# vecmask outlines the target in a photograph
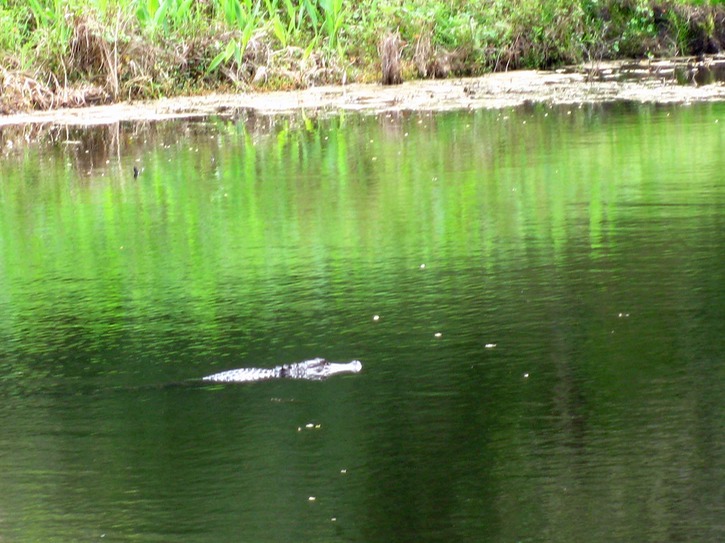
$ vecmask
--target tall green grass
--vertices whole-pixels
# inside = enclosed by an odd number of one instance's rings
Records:
[[[361,0],[355,3],[342,0],[0,0],[0,59],[4,66],[16,67],[37,74],[37,80],[82,81],[94,76],[86,67],[79,69],[72,49],[80,46],[78,27],[85,24],[83,39],[94,38],[95,50],[109,48],[118,58],[113,66],[120,89],[130,96],[166,94],[227,85],[248,83],[261,62],[286,62],[280,73],[310,68],[332,79],[370,80],[378,77],[379,63],[377,46],[381,36],[396,31],[406,45],[402,52],[405,77],[416,77],[416,65],[442,58],[455,58],[450,74],[478,74],[493,70],[547,67],[593,59],[684,54],[725,46],[725,0],[490,0],[485,2],[418,0]],[[423,42],[431,58],[413,60]],[[248,52],[253,45],[270,53],[254,56]],[[303,56],[284,51],[303,50]]]

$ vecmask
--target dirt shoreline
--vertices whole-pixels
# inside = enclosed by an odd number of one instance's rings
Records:
[[[395,86],[368,84],[316,87],[298,91],[262,92],[170,98],[161,100],[23,113],[0,116],[0,127],[27,124],[48,124],[66,126],[82,126],[105,125],[125,121],[155,121],[213,115],[232,115],[239,111],[251,111],[263,115],[287,114],[297,112],[334,112],[343,111],[376,113],[392,111],[445,111],[465,109],[491,109],[512,107],[528,103],[542,103],[556,105],[625,101],[645,103],[688,103],[714,101],[725,101],[725,84],[721,82],[698,86],[694,84],[679,84],[674,74],[673,62],[662,63],[614,63],[554,71],[517,71],[491,74],[475,78],[414,81]]]

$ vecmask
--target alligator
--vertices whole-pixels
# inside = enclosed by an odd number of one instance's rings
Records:
[[[292,379],[323,380],[333,375],[341,373],[356,373],[361,371],[362,363],[356,359],[348,363],[332,363],[320,357],[302,362],[282,365],[272,368],[246,368],[229,370],[203,377],[201,380],[222,383],[249,382],[285,378]]]

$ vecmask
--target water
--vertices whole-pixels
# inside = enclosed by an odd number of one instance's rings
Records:
[[[725,540],[725,372],[725,154],[725,104],[684,107],[620,106],[368,116],[215,119],[86,130],[49,130],[26,143],[24,130],[0,133],[0,450],[0,541],[507,542],[716,541]],[[268,367],[320,356],[339,361],[362,359],[364,372],[319,382],[279,381],[230,386],[205,386],[185,381],[234,367]]]

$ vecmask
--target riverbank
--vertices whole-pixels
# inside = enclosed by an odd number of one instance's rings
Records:
[[[490,74],[481,77],[440,80],[417,80],[394,86],[375,84],[354,84],[343,86],[323,86],[294,91],[256,92],[173,98],[149,101],[126,102],[111,105],[29,112],[0,116],[0,126],[31,124],[44,124],[85,126],[108,124],[124,121],[152,121],[210,115],[235,116],[244,113],[267,115],[301,112],[308,114],[345,111],[368,112],[407,111],[441,111],[467,109],[512,107],[526,103],[540,103],[554,105],[625,101],[647,103],[688,103],[725,100],[725,83],[698,85],[687,79],[695,77],[707,66],[725,70],[725,59],[710,59],[709,64],[684,59],[679,61],[601,63],[553,71],[524,70]]]
[[[555,2],[517,0],[474,3],[455,1],[442,3],[431,0],[362,0],[353,6],[338,0],[199,0],[121,0],[117,2],[69,0],[6,1],[0,8],[0,114],[77,107],[181,96],[230,93],[248,95],[253,91],[302,90],[332,85],[456,78],[525,69],[548,70],[590,62],[594,64],[627,58],[643,58],[650,61],[677,56],[715,55],[725,50],[725,5],[685,0],[598,0],[563,0]]]

